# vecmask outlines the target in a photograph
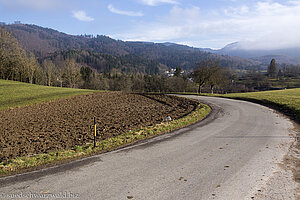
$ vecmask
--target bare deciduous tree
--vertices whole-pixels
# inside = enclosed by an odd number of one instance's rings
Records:
[[[80,81],[81,81],[80,72],[80,68],[76,62],[74,61],[76,60],[71,59],[66,61],[65,66],[62,77],[64,82],[65,86],[72,88],[76,88]]]
[[[194,71],[193,71],[191,76],[193,79],[198,85],[198,93],[202,93],[202,87],[205,85],[209,85],[212,93],[214,92],[214,88],[219,85],[226,82],[225,81],[226,79],[224,71],[220,66],[219,61],[207,60],[197,64],[197,66]]]
[[[51,60],[45,60],[44,62],[43,60],[42,66],[43,66],[46,77],[47,84],[48,86],[52,86],[54,81],[55,81],[55,66]]]

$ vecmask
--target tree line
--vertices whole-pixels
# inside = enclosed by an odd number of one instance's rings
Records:
[[[41,69],[34,55],[25,51],[25,50],[20,47],[16,39],[9,33],[0,27],[0,78],[3,79],[16,80],[24,82],[40,84],[38,76],[41,72]]]
[[[26,52],[12,35],[0,27],[0,78],[5,79],[50,86],[104,90],[135,92],[209,92],[213,93],[240,92],[244,92],[270,89],[273,86],[269,79],[281,79],[289,77],[299,78],[300,74],[300,67],[285,65],[278,66],[273,58],[266,74],[254,69],[249,70],[245,73],[240,74],[230,69],[230,67],[222,67],[219,60],[205,59],[201,62],[195,64],[194,70],[189,73],[181,73],[182,70],[180,66],[177,67],[173,77],[169,77],[164,74],[160,74],[159,63],[152,60],[146,60],[138,56],[130,54],[117,57],[110,55],[81,50],[70,50],[58,52],[49,55],[45,57],[37,59],[33,53]]]
[[[0,27],[0,79],[11,80],[43,85],[61,87],[80,88],[104,90],[114,90],[132,92],[170,92],[183,91],[187,90],[192,91],[194,86],[188,79],[188,77],[178,76],[170,78],[158,74],[157,63],[150,63],[154,61],[146,61],[136,56],[122,56],[119,60],[112,56],[84,51],[71,50],[56,55],[52,55],[42,60],[38,60],[33,53],[26,52],[20,45],[16,39],[7,31]],[[125,65],[136,65],[142,67],[142,70],[123,71],[121,67]],[[99,66],[105,66],[108,68],[91,68],[88,64]],[[149,64],[150,66],[147,70],[146,67]]]

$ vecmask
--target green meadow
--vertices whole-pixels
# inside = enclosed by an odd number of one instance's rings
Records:
[[[241,93],[235,93],[220,95],[212,95],[215,96],[230,98],[244,100],[250,101],[273,107],[289,115],[295,116],[297,120],[300,120],[300,88],[295,89],[278,90],[270,91],[257,92]]]
[[[65,98],[77,95],[90,93],[95,91],[90,90],[74,89],[66,88],[52,87],[36,85],[13,81],[5,80],[0,80],[0,110],[4,110],[6,109],[19,107],[46,102],[58,99]]]

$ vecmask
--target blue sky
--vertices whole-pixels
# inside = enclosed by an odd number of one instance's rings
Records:
[[[227,44],[238,41],[240,41],[244,48],[255,49],[271,49],[300,46],[300,0],[210,0],[124,0],[120,1],[114,0],[0,0],[0,21],[10,23],[19,20],[23,23],[34,24],[55,29],[70,34],[77,35],[82,34],[107,35],[115,39],[131,41],[173,42],[198,47],[221,48]]]

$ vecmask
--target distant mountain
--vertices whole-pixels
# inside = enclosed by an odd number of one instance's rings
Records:
[[[226,67],[237,68],[242,69],[261,66],[261,62],[259,61],[246,58],[242,58],[234,56],[223,55],[205,51],[201,49],[191,47],[172,43],[133,42],[126,42],[119,40],[115,40],[106,36],[100,35],[95,36],[89,35],[83,35],[79,36],[69,35],[55,30],[34,25],[19,24],[5,25],[2,24],[3,27],[14,35],[26,50],[33,52],[40,60],[51,57],[59,58],[61,56],[70,55],[70,53],[85,62],[85,60],[96,59],[92,66],[97,69],[104,69],[103,65],[106,63],[111,63],[106,59],[115,60],[113,66],[127,67],[144,70],[148,67],[152,67],[152,71],[158,71],[154,68],[158,67],[160,71],[167,69],[169,67],[174,67],[181,66],[183,69],[188,71],[193,69],[197,63],[207,59],[220,60],[221,66]],[[128,60],[128,58],[133,58],[136,62],[134,63]],[[102,63],[101,67],[96,67],[97,63]],[[126,65],[121,63],[125,60]],[[135,70],[124,70],[127,71],[137,71]],[[82,59],[84,54],[86,59]],[[85,55],[89,55],[87,59]],[[114,57],[106,56],[104,55],[109,55]],[[143,67],[140,66],[142,62]]]
[[[231,44],[227,45],[223,48],[218,50],[206,49],[207,52],[216,53],[214,54],[223,55],[236,56],[245,58],[249,58],[264,63],[262,64],[266,64],[269,63],[272,58],[276,59],[277,63],[298,64],[300,64],[300,47],[298,48],[285,48],[281,49],[269,50],[258,49],[248,48],[246,43],[236,42]],[[249,43],[250,47],[251,43]]]
[[[252,58],[252,59],[260,62],[267,65],[271,63],[269,62],[273,59],[277,60],[276,61],[276,63],[283,64],[283,63],[287,64],[291,64],[296,65],[300,64],[300,59],[294,58],[289,56],[281,55],[268,55],[259,57]]]

